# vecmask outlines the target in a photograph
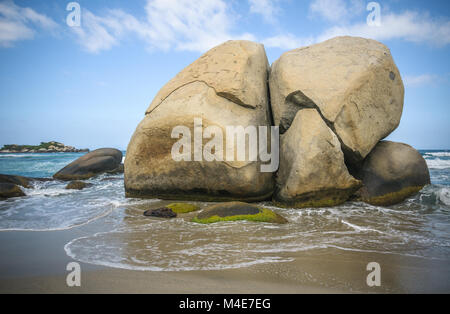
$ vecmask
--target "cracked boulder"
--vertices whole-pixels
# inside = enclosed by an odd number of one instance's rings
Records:
[[[290,127],[299,109],[306,108],[316,108],[325,122],[335,133],[341,142],[347,163],[356,166],[365,158],[379,141],[389,135],[399,124],[402,113],[404,96],[404,87],[398,70],[387,47],[377,41],[354,37],[338,37],[318,44],[293,50],[285,53],[272,65],[270,80],[271,103],[275,125],[280,125],[280,133],[286,132]]]
[[[225,151],[226,126],[270,126],[270,118],[267,81],[269,66],[263,45],[247,41],[229,41],[210,50],[178,74],[159,91],[147,110],[144,118],[137,127],[128,146],[125,164],[125,188],[127,197],[206,200],[263,200],[271,197],[274,183],[272,173],[261,172],[261,161],[230,161],[224,152],[220,159],[220,142]],[[217,140],[210,151],[214,154],[211,162],[205,159],[202,150],[213,139]],[[183,154],[184,158],[174,158],[172,152],[174,145],[183,139],[187,145],[175,150]],[[195,132],[206,132],[208,127],[210,135],[204,134],[204,139],[196,137]],[[173,134],[174,130],[185,130],[180,133]],[[223,139],[217,138],[217,133],[222,133]],[[195,141],[200,144],[200,150],[196,148]],[[246,143],[247,150],[250,142],[247,138]],[[233,146],[235,154],[237,150],[235,142]]]
[[[277,175],[274,199],[279,205],[299,208],[310,207],[325,207],[337,205],[346,201],[357,190],[361,187],[361,182],[350,175],[344,162],[344,157],[339,140],[333,131],[329,128],[315,109],[303,109],[297,112],[288,130],[280,138],[280,167]]]

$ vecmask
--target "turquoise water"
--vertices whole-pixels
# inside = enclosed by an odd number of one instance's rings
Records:
[[[286,209],[278,208],[267,202],[263,204],[286,217],[290,222],[284,226],[247,222],[233,222],[207,226],[190,223],[190,215],[170,220],[161,220],[143,217],[143,211],[166,203],[159,200],[125,199],[124,194],[123,175],[104,175],[88,180],[94,186],[81,191],[65,190],[65,182],[36,182],[33,189],[25,189],[27,196],[0,202],[0,231],[20,230],[34,232],[43,232],[90,226],[95,230],[66,244],[65,251],[71,258],[83,262],[121,268],[152,271],[221,269],[242,267],[262,263],[273,263],[291,261],[296,254],[308,253],[331,248],[336,250],[390,254],[448,261],[450,266],[450,150],[440,151],[421,151],[430,169],[432,184],[413,197],[400,204],[386,208],[355,202],[350,202],[333,208],[311,209]],[[79,157],[83,153],[25,154],[0,155],[0,173],[39,177],[49,177],[65,165]],[[197,203],[204,208],[208,203]]]
[[[50,177],[55,173],[66,165],[85,154],[86,153],[44,153],[40,154],[36,153],[22,154],[16,153],[18,154],[0,154],[0,173],[5,174],[18,175],[30,177]]]

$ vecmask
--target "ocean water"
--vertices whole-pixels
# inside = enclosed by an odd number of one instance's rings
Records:
[[[0,202],[0,233],[15,230],[34,232],[43,232],[93,226],[83,237],[73,239],[65,245],[65,252],[76,261],[119,268],[153,271],[177,271],[237,268],[264,263],[276,263],[292,261],[297,254],[332,249],[343,251],[365,252],[416,257],[450,262],[450,150],[430,151],[421,151],[430,169],[432,184],[413,197],[400,204],[389,207],[379,207],[357,202],[351,202],[332,208],[310,209],[285,209],[274,207],[268,202],[260,203],[289,219],[289,224],[277,225],[248,222],[235,222],[206,225],[190,223],[191,213],[171,220],[144,217],[142,211],[164,205],[166,201],[130,199],[124,197],[123,175],[105,175],[89,180],[94,186],[81,191],[64,190],[65,184],[60,182],[36,182],[34,189],[25,189],[27,196]],[[83,154],[56,154],[0,154],[0,173],[39,177],[48,177]],[[208,203],[198,203],[202,208]]]

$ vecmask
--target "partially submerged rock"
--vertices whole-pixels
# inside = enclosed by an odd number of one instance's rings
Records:
[[[9,183],[21,186],[26,188],[30,188],[31,187],[30,183],[34,180],[32,178],[22,177],[24,176],[10,175],[0,174],[0,183]]]
[[[346,167],[338,138],[328,127],[315,109],[303,109],[297,112],[296,116],[287,132],[281,136],[280,151],[280,167],[276,179],[276,188],[274,200],[281,205],[300,208],[307,207],[320,207],[337,205],[346,201],[355,191],[361,187],[361,183],[350,175]]]
[[[244,220],[251,221],[283,224],[288,222],[285,218],[270,210],[256,205],[239,202],[231,202],[227,203],[223,203],[215,205],[209,207],[192,219],[192,222],[206,224],[220,222]]]
[[[357,164],[363,160],[377,143],[396,129],[399,124],[402,113],[404,96],[404,87],[398,70],[387,47],[377,41],[355,37],[337,37],[321,43],[306,47],[299,48],[285,53],[272,65],[270,80],[271,103],[275,125],[279,125],[281,133],[287,132],[298,110],[305,108],[316,108],[324,120],[336,134],[342,143],[347,160],[351,164]]]
[[[69,189],[80,190],[84,189],[84,188],[92,186],[92,184],[81,181],[76,180],[69,183],[65,188],[65,189]]]
[[[173,218],[177,217],[177,214],[169,208],[165,207],[163,208],[148,210],[144,212],[144,216],[150,217],[167,218]]]
[[[384,206],[394,205],[417,193],[426,185],[430,184],[430,174],[426,162],[420,153],[410,146],[406,144],[387,141],[381,141],[368,156],[364,162],[358,176],[360,177],[364,185],[359,193],[362,200],[370,204]]]
[[[26,196],[25,194],[18,185],[11,183],[6,183],[0,182],[0,200],[16,197]]]
[[[125,164],[125,188],[127,197],[200,200],[206,201],[237,200],[256,201],[270,198],[273,192],[273,173],[261,173],[261,161],[223,161],[214,157],[214,161],[195,160],[195,148],[187,154],[188,160],[173,160],[172,149],[178,139],[171,136],[175,126],[187,127],[194,141],[194,129],[214,128],[225,134],[227,126],[241,126],[245,128],[249,126],[270,126],[270,114],[267,83],[269,66],[263,45],[247,41],[229,41],[209,51],[182,71],[162,88],[149,107],[143,120],[138,126],[128,146]],[[195,118],[202,118],[202,125],[194,125]],[[201,138],[202,149],[209,141]],[[235,154],[237,150],[235,143],[234,148]],[[224,151],[223,159],[227,159]],[[245,148],[249,147],[248,140]]]
[[[122,152],[116,149],[110,148],[101,148],[93,151],[77,159],[56,173],[53,177],[56,179],[65,181],[80,180],[84,180],[103,173],[116,170],[120,166],[122,159]]]

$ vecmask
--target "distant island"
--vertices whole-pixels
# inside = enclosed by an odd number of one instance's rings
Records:
[[[77,152],[89,152],[89,149],[78,149],[72,146],[67,146],[61,143],[54,141],[49,142],[41,142],[40,145],[21,145],[13,144],[5,145],[0,149],[0,153],[43,153],[64,152],[68,153]]]

